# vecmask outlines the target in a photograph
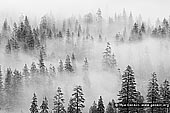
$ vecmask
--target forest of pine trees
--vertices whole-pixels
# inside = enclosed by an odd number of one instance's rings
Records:
[[[104,18],[102,10],[98,8],[96,14],[88,13],[78,18],[73,16],[62,20],[55,19],[50,15],[44,15],[36,25],[33,25],[32,19],[27,16],[25,16],[18,22],[9,23],[12,21],[5,19],[2,25],[2,29],[0,35],[0,46],[5,58],[1,60],[7,59],[7,64],[0,66],[0,113],[2,108],[6,111],[12,112],[15,108],[22,109],[23,102],[25,97],[25,93],[31,94],[34,91],[32,99],[26,106],[31,108],[28,109],[29,113],[83,113],[88,111],[90,113],[166,113],[167,109],[166,108],[152,107],[143,107],[139,108],[131,107],[116,107],[116,104],[124,104],[161,103],[170,104],[170,85],[167,76],[161,85],[159,84],[157,76],[157,70],[150,75],[147,73],[150,78],[146,87],[143,89],[138,88],[138,84],[136,81],[136,75],[144,77],[135,71],[140,67],[136,67],[130,63],[137,59],[139,63],[146,62],[139,59],[144,57],[133,59],[130,48],[123,48],[128,50],[118,55],[116,54],[121,51],[114,49],[115,45],[136,43],[136,41],[140,42],[144,39],[150,38],[157,39],[170,39],[170,19],[165,18],[161,21],[158,19],[155,26],[142,20],[140,16],[135,19],[134,18],[131,11],[128,15],[124,9],[122,14],[115,14],[114,17]],[[104,97],[107,95],[98,95],[98,100],[92,100],[89,109],[86,105],[85,91],[91,94],[92,86],[99,90],[97,86],[91,79],[92,78],[99,82],[102,78],[101,75],[103,75],[110,81],[116,82],[109,77],[107,77],[107,74],[117,80],[120,79],[120,84],[121,86],[118,92],[116,92],[118,98],[114,98],[106,103]],[[122,65],[127,66],[122,75],[120,72],[120,60],[127,59],[125,58],[119,59],[120,55],[124,56],[126,54],[130,55],[128,61]],[[8,60],[14,58],[16,61],[20,62],[20,56],[25,60],[22,66],[22,70],[17,68],[18,64],[14,64],[14,66],[10,66],[12,61]],[[43,92],[52,93],[51,89],[57,86],[56,93],[52,97],[54,101],[49,101],[49,95],[41,94]],[[68,93],[64,87],[70,89],[73,83],[73,81],[75,86],[70,97],[69,94],[65,94],[64,91]],[[113,91],[107,85],[107,80],[102,83],[104,91],[105,90]],[[63,87],[60,82],[61,81],[68,86]],[[142,94],[144,89],[147,93],[146,95]],[[100,52],[94,48],[99,47]],[[148,65],[153,63],[146,61]],[[148,50],[146,45],[146,55]],[[143,63],[141,67],[146,67]],[[160,49],[160,58],[162,54]],[[160,66],[162,70],[165,67]],[[79,80],[77,79],[78,77],[83,79]],[[42,99],[38,98],[42,96],[44,97]],[[166,62],[166,66],[168,66],[168,62]],[[98,69],[93,71],[96,67]],[[40,94],[38,90],[42,91]],[[52,108],[49,107],[53,104]],[[74,79],[77,80],[75,83]],[[159,58],[157,59],[159,63]]]

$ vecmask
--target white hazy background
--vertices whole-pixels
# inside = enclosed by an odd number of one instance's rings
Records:
[[[125,8],[128,12],[132,11],[136,18],[140,13],[142,15],[143,19],[148,20],[149,18],[152,22],[154,21],[155,22],[158,17],[162,20],[164,17],[168,18],[169,16],[170,6],[169,8],[170,1],[168,0],[0,0],[0,14],[4,16],[5,17],[17,17],[21,14],[32,15],[38,17],[40,17],[47,13],[52,12],[55,16],[60,17],[68,17],[74,15],[81,15],[85,14],[89,12],[96,13],[97,9],[100,8],[102,9],[102,14],[104,17],[113,16],[115,12],[120,13],[124,10],[122,9]]]

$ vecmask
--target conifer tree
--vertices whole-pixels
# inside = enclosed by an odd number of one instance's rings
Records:
[[[60,31],[59,31],[58,36],[60,38],[64,37],[62,36],[62,32]]]
[[[89,68],[88,64],[88,61],[86,57],[85,56],[83,67],[83,71],[88,71],[88,66]]]
[[[103,101],[101,95],[98,101],[97,113],[105,113],[105,109]]]
[[[23,74],[25,76],[29,76],[29,70],[27,64],[24,65]]]
[[[118,99],[120,103],[126,104],[131,103],[136,103],[137,101],[137,95],[136,84],[135,80],[134,73],[131,67],[128,65],[122,76],[122,86],[121,90],[120,90],[118,95],[119,97]],[[123,108],[119,108],[119,112],[124,113],[128,112],[127,111],[131,112],[135,112],[136,110],[137,109]]]
[[[73,72],[74,71],[72,66],[71,63],[69,55],[67,55],[65,62],[65,71],[69,72]]]
[[[117,64],[114,53],[111,55],[110,61],[109,65],[110,63],[110,68],[112,69],[116,69],[114,68],[118,65]]]
[[[170,103],[170,92],[169,85],[170,87],[169,82],[170,81],[166,80],[162,83],[164,84],[161,84],[160,88],[160,92],[161,100],[163,103]]]
[[[67,28],[66,35],[67,38],[70,37],[70,30],[68,29]]]
[[[105,68],[108,68],[109,66],[111,55],[111,47],[109,42],[108,41],[107,46],[105,50],[105,52],[103,52],[103,61]]]
[[[143,22],[140,29],[142,33],[146,33],[146,31],[144,23]]]
[[[40,113],[49,113],[48,110],[49,109],[48,106],[48,101],[46,97],[45,97],[43,101],[41,106],[40,107],[41,110]]]
[[[74,107],[73,104],[73,100],[74,99],[70,98],[67,110],[67,113],[75,113],[76,112]]]
[[[64,68],[62,60],[59,61],[58,72],[63,72],[64,70]]]
[[[152,103],[159,103],[160,101],[159,86],[157,82],[157,77],[155,72],[153,72],[152,75],[152,77],[149,82],[148,89],[147,97],[146,98],[147,102]],[[158,108],[153,108],[151,109],[152,108],[148,109],[148,112],[152,112],[156,113],[160,111],[159,110]]]
[[[74,107],[75,113],[82,113],[82,109],[86,106],[84,104],[85,100],[83,96],[84,96],[83,92],[82,91],[82,87],[81,86],[77,86],[73,89],[74,93],[72,95],[72,100],[70,101],[74,102],[72,104],[73,109]]]
[[[115,109],[113,107],[112,103],[110,101],[109,104],[108,104],[106,109],[106,113],[116,113]]]
[[[169,85],[170,87],[169,82],[170,81],[166,80],[162,83],[164,84],[161,84],[160,89],[160,94],[161,102],[164,103],[168,103],[169,105],[170,101],[170,92]],[[161,109],[163,113],[166,113],[167,109],[165,108],[163,108]]]
[[[9,39],[6,46],[6,53],[9,54],[10,54],[12,49],[11,44]]]
[[[54,97],[54,108],[53,109],[54,113],[65,113],[66,111],[64,107],[64,99],[62,91],[60,87],[58,87],[56,95]]]
[[[35,62],[32,62],[30,70],[30,73],[33,75],[37,73],[38,71],[37,66],[36,68]]]
[[[94,101],[92,106],[90,107],[89,112],[90,113],[97,113],[97,105],[95,101]]]
[[[46,67],[44,63],[44,58],[43,53],[44,52],[40,51],[40,57],[39,62],[38,66],[39,64],[40,74],[44,74],[46,70]]]
[[[30,111],[32,113],[38,113],[38,111],[37,98],[35,92],[34,95],[32,99]]]

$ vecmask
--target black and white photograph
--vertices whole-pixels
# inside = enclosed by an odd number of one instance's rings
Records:
[[[170,0],[0,0],[0,113],[170,113]]]

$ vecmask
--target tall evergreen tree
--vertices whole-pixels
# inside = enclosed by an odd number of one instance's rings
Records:
[[[160,93],[161,101],[164,103],[170,103],[170,92],[169,85],[170,87],[169,82],[170,81],[166,80],[162,83],[164,84],[161,84],[160,89]]]
[[[67,55],[65,62],[65,71],[69,72],[73,72],[74,71],[72,66],[71,63],[69,55]]]
[[[62,60],[59,61],[58,72],[63,72],[64,70],[64,68]]]
[[[64,107],[64,99],[62,91],[60,87],[58,87],[56,95],[54,97],[54,108],[53,109],[54,113],[65,113],[66,111]]]
[[[45,74],[46,68],[45,64],[44,63],[44,58],[43,53],[44,52],[40,51],[40,55],[39,64],[38,63],[39,66],[40,74]]]
[[[48,101],[46,97],[45,97],[43,101],[41,106],[40,107],[41,110],[40,113],[49,113],[48,110],[49,109],[48,106]]]
[[[152,77],[149,82],[148,89],[147,97],[146,98],[147,102],[152,103],[159,103],[160,101],[159,86],[157,82],[157,77],[155,72],[153,72],[152,75]],[[159,113],[159,109],[155,108],[150,109],[152,108],[148,109],[148,111],[149,113],[151,112],[154,113],[152,112],[156,113]]]
[[[30,74],[29,75],[29,70],[27,64],[24,65],[23,74],[25,76],[29,76]]]
[[[94,101],[92,106],[90,107],[89,112],[90,113],[97,113],[97,105],[95,101]]]
[[[70,31],[68,28],[66,32],[66,37],[70,37],[71,36]]]
[[[122,87],[120,91],[119,92],[118,97],[119,95],[118,101],[119,99],[119,103],[127,104],[130,103],[136,103],[137,101],[137,95],[136,84],[135,80],[134,73],[131,67],[128,65],[122,76]],[[132,112],[136,112],[136,109],[124,108],[119,108],[119,112],[124,113],[128,112],[126,111]]]
[[[30,74],[34,75],[35,74],[39,71],[38,70],[35,64],[35,62],[32,62],[30,70]]]
[[[10,54],[12,49],[11,44],[9,39],[7,43],[5,50],[6,48],[6,53],[9,54]]]
[[[108,68],[109,66],[111,55],[111,47],[109,42],[108,41],[107,46],[105,50],[105,52],[103,52],[103,62],[104,68]]]
[[[88,64],[88,61],[86,57],[85,56],[83,67],[83,71],[88,71],[88,66],[89,68]]]
[[[105,109],[103,101],[101,95],[98,101],[97,113],[105,113]]]
[[[67,113],[76,113],[75,109],[73,105],[74,103],[73,104],[73,100],[74,99],[70,98],[67,110]]]
[[[170,92],[169,85],[170,87],[169,82],[170,81],[166,80],[162,83],[164,84],[161,84],[160,89],[160,93],[161,101],[162,103],[166,103],[170,104]],[[167,109],[165,108],[160,109],[162,110],[162,113],[166,113],[167,111]],[[168,107],[168,109],[169,109],[169,108]]]
[[[113,107],[112,102],[108,102],[110,103],[108,104],[106,109],[106,113],[116,113],[116,111]]]
[[[75,111],[75,113],[82,113],[82,109],[86,106],[84,104],[85,100],[83,96],[84,95],[82,91],[82,87],[81,86],[77,86],[73,89],[74,93],[72,95],[72,100],[73,104],[72,104]]]
[[[35,92],[34,95],[32,99],[30,111],[32,113],[38,113],[38,111],[37,98]]]

